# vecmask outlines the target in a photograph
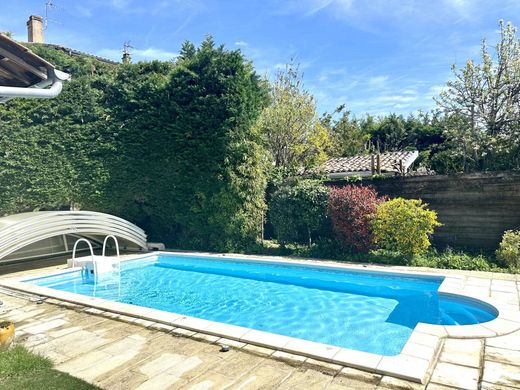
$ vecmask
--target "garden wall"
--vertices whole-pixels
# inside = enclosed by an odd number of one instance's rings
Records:
[[[369,184],[374,185],[380,194],[384,194],[391,197],[418,198],[422,199],[429,204],[431,209],[437,210],[439,221],[445,225],[439,228],[434,236],[434,244],[438,247],[452,246],[479,249],[496,249],[504,230],[513,229],[520,229],[520,173],[503,172],[485,173],[465,174],[449,176],[433,176],[399,177],[375,180],[364,180],[362,184]],[[339,186],[347,185],[345,181],[335,181],[327,184]]]

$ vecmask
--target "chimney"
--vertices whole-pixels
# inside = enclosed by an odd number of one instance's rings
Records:
[[[123,54],[122,58],[122,62],[123,64],[127,64],[131,63],[131,57],[130,53],[125,51]]]
[[[43,24],[43,19],[41,16],[31,15],[27,21],[28,35],[28,42],[33,43],[44,43]]]
[[[130,48],[132,48],[132,46],[130,46],[130,42],[129,41],[125,41],[127,42],[124,42],[123,52],[122,61],[123,64],[127,64],[131,63],[131,57]]]

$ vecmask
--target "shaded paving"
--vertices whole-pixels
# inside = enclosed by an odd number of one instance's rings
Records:
[[[0,289],[0,298],[4,303],[0,308],[0,318],[13,320],[16,325],[16,342],[52,359],[58,369],[107,389],[338,389],[520,389],[520,331],[505,336],[483,339],[445,339],[427,386],[419,384],[285,353],[151,322],[48,299],[43,304],[36,304],[36,298]],[[465,290],[497,298],[519,310],[519,293],[520,281],[516,275],[507,275],[459,272]],[[222,343],[230,345],[230,352],[218,352]]]

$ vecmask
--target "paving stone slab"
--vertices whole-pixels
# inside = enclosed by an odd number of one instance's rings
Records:
[[[492,347],[490,346],[485,348],[485,359],[488,360],[508,364],[520,366],[520,350],[516,350],[500,348]]]
[[[520,350],[520,331],[519,331],[503,336],[488,338],[485,340],[486,346],[516,350]]]
[[[501,363],[489,361],[486,360],[484,364],[484,368],[482,380],[486,382],[504,386],[520,387],[520,366],[509,365]]]
[[[240,389],[252,389],[250,390],[276,388],[282,383],[290,377],[294,369],[291,367],[279,362],[269,360],[257,366],[246,375],[233,384],[233,388]]]
[[[330,375],[335,375],[340,372],[341,369],[342,371],[343,366],[341,365],[330,363],[325,362],[310,358],[309,358],[305,360],[304,365],[308,367],[314,368],[314,369],[323,373],[326,373]]]
[[[425,385],[417,383],[407,381],[397,378],[389,376],[383,376],[381,380],[377,389],[406,390],[421,390],[425,388]]]
[[[154,377],[144,382],[135,388],[135,390],[151,390],[166,389],[164,390],[177,388],[187,383],[188,382],[166,372]]]
[[[362,381],[368,383],[372,383],[377,384],[381,381],[382,377],[381,375],[368,372],[349,367],[343,367],[339,374],[336,376],[342,376]]]
[[[278,388],[280,390],[294,390],[307,389],[311,390],[326,389],[328,385],[332,382],[333,378],[332,376],[314,371],[314,370],[309,369],[302,371],[295,369],[292,374],[292,375],[282,382]]]
[[[233,373],[237,379],[245,375],[254,368],[264,362],[265,358],[258,356],[253,355],[249,355],[246,360],[243,355],[239,353],[235,353],[232,357],[227,359],[217,366],[212,368],[212,372],[213,371],[226,375]]]
[[[330,390],[344,390],[348,389],[365,390],[373,390],[377,388],[377,384],[363,381],[364,380],[359,380],[352,378],[344,376],[335,376],[325,389]]]
[[[117,374],[105,377],[101,380],[97,380],[96,384],[103,389],[118,390],[125,390],[134,389],[143,383],[148,380],[148,377],[141,373],[136,371],[128,370],[124,370]]]
[[[436,365],[431,378],[431,382],[447,386],[451,386],[456,388],[468,390],[477,390],[478,386],[479,372],[478,368],[472,368],[448,363],[440,362]]]
[[[226,375],[214,372],[206,372],[206,373],[187,383],[179,387],[179,389],[186,390],[198,390],[221,389],[232,389],[236,379],[231,376]]]
[[[440,355],[439,360],[443,362],[473,367],[477,368],[481,365],[480,359],[483,346],[483,342],[481,340],[465,339],[446,339],[442,351]]]
[[[442,385],[434,383],[431,383],[427,385],[426,390],[459,390],[453,387]]]
[[[505,390],[520,389],[520,387],[506,386],[504,386],[492,383],[484,382],[482,382],[481,385],[481,390]]]

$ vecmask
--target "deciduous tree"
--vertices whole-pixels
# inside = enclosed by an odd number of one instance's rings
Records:
[[[287,65],[286,69],[278,72],[270,90],[270,105],[262,112],[257,125],[265,140],[273,166],[289,174],[293,173],[303,168],[313,167],[324,161],[327,157],[326,152],[330,142],[327,128],[322,125],[318,117],[314,98],[309,91],[305,90],[298,66],[291,63]]]
[[[510,158],[519,152],[518,146],[520,142],[520,41],[516,36],[516,29],[512,24],[500,21],[500,38],[491,55],[487,41],[483,40],[481,47],[481,61],[477,63],[469,59],[463,69],[452,66],[454,78],[446,83],[446,88],[436,100],[439,107],[455,122],[455,126],[449,126],[446,130],[448,136],[459,148],[462,158],[462,170],[466,171],[472,166],[469,162],[473,160],[477,169],[485,169],[498,163],[503,168],[511,168],[518,164],[518,159]]]

